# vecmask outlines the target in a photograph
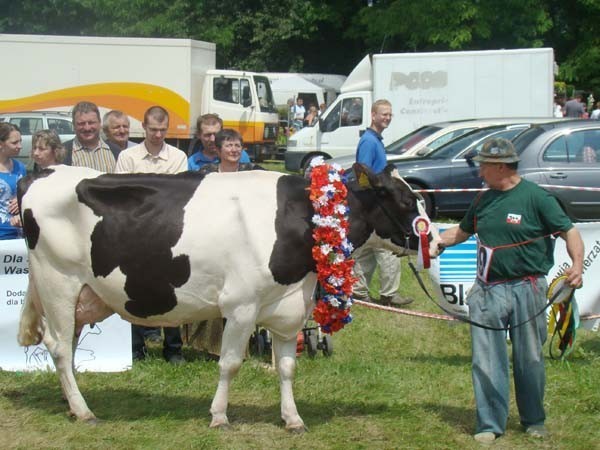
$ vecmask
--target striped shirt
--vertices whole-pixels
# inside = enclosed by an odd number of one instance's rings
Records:
[[[113,153],[107,143],[100,139],[98,145],[94,148],[91,149],[83,147],[76,137],[73,141],[72,166],[88,167],[103,172],[110,173],[114,172],[116,162]]]

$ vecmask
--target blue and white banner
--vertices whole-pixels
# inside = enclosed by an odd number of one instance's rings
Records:
[[[458,245],[446,249],[439,258],[433,259],[429,272],[431,279],[436,290],[439,301],[446,309],[458,315],[468,316],[468,306],[466,302],[467,293],[476,279],[477,261],[477,244],[473,235],[470,239]],[[577,290],[575,294],[579,308],[580,315],[582,319],[581,326],[597,331],[600,326],[600,319],[585,320],[589,316],[596,316],[600,314],[600,277],[596,274],[600,273],[600,222],[593,223],[579,223],[575,226],[581,233],[585,247],[583,283],[583,287]],[[547,276],[549,282],[570,266],[570,259],[563,239],[557,238],[554,256],[555,264]],[[442,231],[449,228],[448,224],[439,224],[435,225]]]
[[[1,344],[0,359],[0,369],[7,371],[46,369],[55,370],[52,359],[44,344],[27,347],[20,347],[16,339],[21,308],[24,302],[28,284],[28,262],[26,246],[23,239],[0,240],[0,340]],[[78,371],[110,372],[127,370],[132,365],[131,340],[131,325],[116,314],[93,327],[87,325],[83,328],[75,354],[75,366]]]

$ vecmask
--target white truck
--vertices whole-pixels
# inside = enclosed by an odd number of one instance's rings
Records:
[[[10,56],[12,70],[5,70],[0,88],[0,113],[27,111],[69,111],[79,101],[86,100],[98,104],[102,114],[111,109],[123,110],[131,120],[130,137],[144,138],[142,124],[144,112],[151,106],[160,105],[169,111],[170,121],[167,138],[185,151],[194,135],[196,120],[201,114],[216,113],[223,119],[225,127],[237,129],[241,134],[250,154],[257,158],[275,151],[275,143],[278,127],[278,118],[268,78],[260,74],[241,71],[215,70],[215,44],[187,39],[174,39],[24,35],[0,34],[0,53]]]
[[[322,115],[315,126],[304,128],[289,138],[285,155],[285,166],[288,171],[304,170],[315,156],[328,158],[354,154],[363,131],[370,125],[370,109],[374,100],[385,98],[392,103],[394,116],[390,126],[383,134],[385,144],[389,144],[421,126],[441,121],[496,117],[551,117],[553,108],[554,59],[552,48],[533,49],[393,54],[379,54],[365,57],[352,71],[341,88],[341,93]]]

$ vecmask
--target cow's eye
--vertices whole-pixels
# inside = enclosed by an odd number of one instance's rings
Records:
[[[375,189],[376,195],[381,198],[384,198],[388,196],[389,195],[389,191],[387,189],[380,187]]]

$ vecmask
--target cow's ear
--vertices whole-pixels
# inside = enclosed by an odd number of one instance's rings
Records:
[[[371,171],[367,166],[361,163],[354,163],[353,168],[354,172],[356,176],[357,183],[361,189],[375,189],[382,186],[381,181],[378,176]]]

